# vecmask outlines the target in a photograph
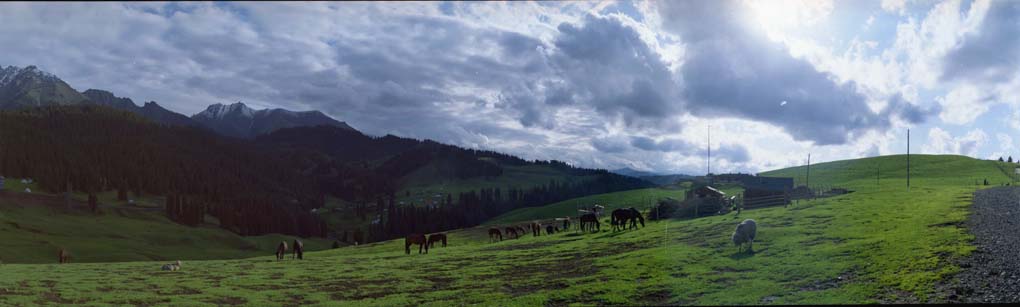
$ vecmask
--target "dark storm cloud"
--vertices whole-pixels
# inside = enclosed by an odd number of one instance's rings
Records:
[[[564,24],[558,25],[559,35],[554,43],[557,53],[551,56],[554,72],[559,73],[570,89],[586,103],[604,115],[622,117],[627,124],[636,124],[640,120],[657,121],[682,111],[675,99],[677,84],[666,64],[657,53],[653,51],[634,29],[611,17],[599,17],[588,15],[582,25]]]
[[[980,27],[974,32],[968,34],[943,58],[943,71],[941,77],[943,81],[962,80],[997,83],[1010,81],[1020,73],[1020,2],[1012,1],[993,1]]]
[[[838,84],[830,74],[819,71],[807,61],[793,57],[782,44],[769,40],[760,29],[755,28],[733,1],[663,1],[660,10],[666,28],[675,31],[687,45],[687,56],[681,71],[683,79],[683,95],[690,113],[703,116],[737,117],[770,123],[781,127],[796,140],[809,140],[821,145],[843,144],[869,130],[883,130],[890,126],[889,115],[902,116],[911,121],[923,121],[923,115],[930,115],[900,104],[897,109],[874,113],[868,106],[865,97],[857,91],[855,81]]]
[[[593,138],[591,141],[592,146],[599,151],[605,153],[621,153],[627,151],[629,148],[626,138],[620,137],[601,137],[599,138]]]
[[[941,112],[941,105],[937,104],[934,104],[928,107],[923,107],[912,104],[902,98],[902,96],[897,94],[890,98],[887,106],[882,113],[883,117],[896,116],[907,122],[914,124],[923,124],[926,120],[929,117],[937,115]]]
[[[648,151],[674,152],[681,153],[688,153],[695,147],[683,139],[666,139],[659,141],[643,136],[633,136],[630,141],[631,145],[637,148]]]

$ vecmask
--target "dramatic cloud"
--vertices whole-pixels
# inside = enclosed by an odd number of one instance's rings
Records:
[[[78,89],[101,88],[138,101],[154,100],[178,112],[193,114],[213,103],[241,101],[257,107],[279,107],[297,110],[318,109],[371,135],[394,134],[510,153],[533,159],[558,159],[589,167],[626,167],[663,172],[705,172],[704,136],[711,125],[713,140],[713,171],[756,171],[801,163],[800,153],[812,153],[824,160],[900,152],[902,127],[928,131],[931,152],[986,153],[983,131],[996,132],[1010,125],[1020,126],[1019,3],[999,1],[929,3],[896,1],[860,5],[865,14],[842,14],[841,3],[783,1],[765,5],[738,1],[603,2],[213,3],[0,3],[0,51],[5,56],[0,65],[36,66],[57,75]],[[1003,102],[1012,104],[999,120],[1003,127],[991,127],[980,119]],[[985,125],[958,139],[936,126]],[[837,30],[824,33],[825,40],[799,36],[813,27]],[[754,21],[763,17],[792,17],[766,27]],[[852,30],[824,28],[843,24]]]
[[[838,83],[833,76],[819,71],[808,61],[793,57],[784,45],[773,41],[747,21],[748,17],[741,14],[736,2],[720,1],[670,1],[660,3],[665,27],[677,32],[687,44],[687,57],[682,68],[684,97],[690,110],[695,114],[706,116],[733,116],[768,122],[782,127],[797,140],[809,140],[820,145],[841,144],[872,129],[884,130],[890,127],[889,116],[870,109],[864,96],[859,93],[855,82]],[[923,122],[923,113],[901,104],[889,114],[905,118],[913,122]],[[702,27],[709,24],[713,27]]]
[[[1020,3],[1013,1],[994,1],[984,18],[983,22],[977,30],[963,37],[962,41],[944,57],[944,69],[941,77],[945,80],[958,80],[962,79],[997,83],[1012,80],[1020,73]]]

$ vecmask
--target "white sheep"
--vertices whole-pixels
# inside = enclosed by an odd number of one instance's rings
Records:
[[[162,270],[165,271],[176,271],[180,270],[182,262],[179,260],[174,263],[166,264],[162,265]]]
[[[753,252],[753,242],[756,235],[756,222],[752,219],[746,219],[737,226],[732,236],[732,240],[737,247],[739,253],[742,243],[748,243],[748,251]]]

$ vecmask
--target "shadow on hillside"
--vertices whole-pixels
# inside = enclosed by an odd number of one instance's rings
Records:
[[[740,260],[749,258],[753,257],[757,254],[765,251],[769,248],[762,248],[764,249],[757,250],[753,250],[749,252],[738,252],[730,255],[729,258],[735,260]]]

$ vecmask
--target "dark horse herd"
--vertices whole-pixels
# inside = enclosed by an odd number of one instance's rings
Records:
[[[643,227],[645,226],[644,219],[640,211],[632,207],[630,208],[612,210],[611,217],[611,223],[614,231],[637,228],[638,222]],[[581,210],[582,214],[579,217],[579,222],[574,229],[585,232],[597,232],[601,231],[600,215],[598,210]],[[495,242],[502,241],[505,233],[507,238],[518,239],[524,232],[525,227],[513,225],[504,227],[502,233],[499,227],[490,228],[488,232],[490,243]],[[564,231],[570,230],[572,225],[570,217],[562,217],[546,223],[544,227],[546,234],[549,235]],[[540,236],[543,225],[540,221],[535,221],[525,226],[531,229],[533,236]]]
[[[303,243],[299,240],[295,239],[293,242],[292,259],[303,259]],[[283,260],[288,248],[287,241],[281,241],[278,245],[276,253],[277,260]]]
[[[489,228],[488,233],[490,242],[502,241],[504,232],[509,237],[518,239],[526,234],[526,229],[530,229],[534,237],[540,236],[544,228],[546,235],[550,235],[571,229],[572,222],[570,217],[561,217],[544,225],[538,220],[524,226],[515,225],[507,226],[501,231],[499,227]],[[637,228],[639,222],[641,227],[645,226],[644,219],[639,210],[631,208],[613,210],[611,214],[611,223],[614,231]],[[427,254],[429,249],[436,243],[441,243],[442,248],[447,246],[447,235],[443,233],[435,233],[430,235],[418,234],[410,234],[405,237],[405,254],[411,254],[410,245],[418,244],[419,254],[423,253]],[[580,221],[575,229],[586,232],[600,232],[599,211],[583,213],[580,217]],[[299,240],[295,239],[292,244],[292,259],[303,259],[303,243]],[[283,260],[288,249],[287,241],[282,241],[278,244],[275,255],[277,260]],[[68,263],[71,255],[64,249],[59,249],[59,263]]]
[[[411,250],[410,246],[416,243],[419,247],[419,254],[421,254],[424,248],[424,253],[428,254],[428,249],[434,245],[435,243],[440,242],[442,247],[447,247],[447,238],[445,234],[441,233],[436,233],[427,236],[423,234],[410,234],[405,237],[405,253],[409,255]]]

